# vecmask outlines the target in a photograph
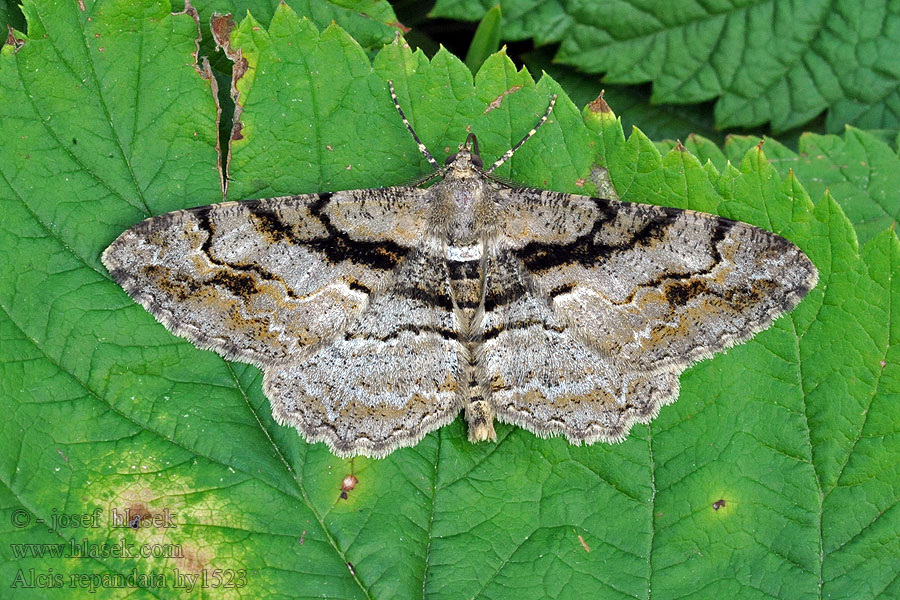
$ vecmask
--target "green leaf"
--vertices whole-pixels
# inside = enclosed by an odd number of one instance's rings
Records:
[[[373,52],[392,40],[402,27],[387,0],[299,0],[291,4],[299,14],[308,18],[321,29],[334,22],[338,23],[369,51]],[[220,27],[224,27],[226,22],[233,22],[233,18],[242,19],[252,7],[257,18],[266,23],[270,21],[279,2],[275,1],[266,3],[241,0],[222,1],[198,0],[192,4],[197,8],[202,32],[200,54],[208,58],[213,72],[219,82],[219,100],[222,111],[222,122],[231,123],[234,107],[226,93],[230,84],[232,62],[223,53],[219,52],[210,28],[213,14],[220,20],[224,14],[233,16],[220,21]],[[221,131],[222,137],[227,139],[226,131]]]
[[[653,139],[685,139],[693,133],[722,144],[726,138],[723,132],[716,130],[712,115],[708,108],[696,105],[651,105],[650,93],[646,86],[632,86],[601,83],[596,76],[580,73],[573,68],[553,62],[551,53],[544,49],[537,49],[525,55],[524,60],[526,66],[533,73],[545,71],[562,86],[576,105],[584,106],[596,99],[601,94],[610,105],[615,106],[622,119],[624,130],[638,125],[647,136]]]
[[[499,0],[504,17],[503,38],[510,40],[521,40],[533,37],[538,45],[556,42],[562,39],[573,25],[573,18],[564,1],[556,0],[521,0],[513,2]],[[430,14],[435,17],[441,17],[472,21],[481,19],[492,6],[498,4],[498,0],[438,0]]]
[[[555,60],[591,73],[605,73],[604,81],[612,83],[653,82],[653,103],[684,104],[716,99],[715,116],[718,128],[754,126],[769,123],[777,133],[801,125],[827,110],[827,131],[839,131],[847,123],[866,128],[900,129],[900,70],[894,53],[900,40],[900,10],[895,3],[884,0],[862,3],[851,0],[805,0],[798,2],[749,2],[734,0],[712,4],[633,1],[592,3],[565,1],[503,0],[506,40],[534,37],[537,44],[562,43]],[[486,9],[487,0],[437,0],[434,15],[470,20],[479,19]]]
[[[24,30],[25,26],[24,18],[16,0],[0,0],[0,33],[6,38],[7,30],[7,26],[17,30]]]
[[[0,51],[0,261],[0,411],[0,495],[5,543],[0,546],[2,582],[9,587],[20,573],[62,573],[63,587],[35,589],[33,597],[98,597],[69,576],[145,577],[122,596],[171,597],[177,573],[242,573],[244,586],[207,593],[251,597],[592,597],[877,598],[900,594],[893,561],[900,549],[898,469],[900,408],[900,282],[892,275],[900,263],[900,243],[885,230],[858,251],[852,226],[828,194],[814,205],[795,177],[781,177],[755,147],[720,171],[680,148],[663,154],[638,130],[626,138],[616,117],[599,102],[580,113],[548,76],[536,82],[500,53],[489,58],[476,76],[445,50],[429,60],[397,40],[373,60],[337,25],[320,30],[280,4],[267,29],[248,17],[232,31],[231,44],[248,62],[236,86],[242,126],[233,147],[228,198],[398,184],[428,170],[392,105],[386,82],[390,78],[414,127],[439,160],[454,151],[469,129],[478,133],[486,160],[500,155],[533,126],[554,93],[561,94],[550,120],[503,168],[500,175],[529,185],[589,194],[594,163],[605,165],[622,199],[710,210],[781,232],[804,248],[820,268],[821,283],[797,309],[750,342],[693,368],[683,376],[681,398],[621,444],[578,447],[500,424],[498,444],[470,445],[459,420],[383,460],[339,459],[274,422],[255,367],[229,362],[171,335],[109,279],[98,256],[120,232],[148,215],[220,200],[214,96],[194,57],[197,26],[189,14],[170,15],[166,3],[108,1],[92,3],[27,2],[28,36],[22,49]],[[121,539],[130,544],[180,544],[172,557],[34,558],[22,544],[113,543]],[[169,514],[176,527],[113,527],[112,510],[150,517]],[[54,515],[89,515],[100,508],[99,526],[47,528]],[[342,479],[351,472],[359,482],[341,499]],[[27,528],[12,521],[21,509],[31,517]]]
[[[486,12],[480,22],[470,45],[464,62],[473,73],[477,71],[488,57],[499,49],[501,21],[501,10],[499,4]]]
[[[291,8],[300,15],[308,17],[320,30],[333,22],[338,23],[346,30],[365,48],[374,50],[391,41],[397,35],[399,24],[393,10],[387,0],[298,0],[291,2]],[[251,11],[256,19],[263,23],[269,23],[280,4],[280,0],[269,0],[262,2],[255,0],[197,0],[192,2],[198,11],[205,39],[209,41],[209,31],[208,26],[213,13],[232,14],[236,20],[240,20]]]
[[[840,205],[855,228],[861,242],[868,242],[900,219],[900,158],[895,150],[869,132],[849,127],[842,136],[805,134],[799,138],[799,151],[795,152],[774,140],[767,138],[764,146],[776,169],[784,176],[793,171],[814,198],[828,191]],[[702,137],[692,136],[686,143],[687,147],[704,159],[709,159],[721,169],[726,160],[737,161],[751,147],[761,143],[761,138],[746,136],[731,136],[722,151]]]

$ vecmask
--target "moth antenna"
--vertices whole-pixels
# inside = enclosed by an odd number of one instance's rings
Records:
[[[404,114],[400,105],[399,100],[395,92],[392,80],[388,80],[391,96],[396,109],[400,115],[403,122],[417,144],[419,150],[427,160],[436,170],[440,170],[440,166],[419,138]]]
[[[545,113],[534,127],[516,144],[487,169],[486,173],[491,173],[505,162],[529,139],[535,134],[540,126],[545,123],[553,109],[558,96],[554,94],[551,99],[550,103]]]

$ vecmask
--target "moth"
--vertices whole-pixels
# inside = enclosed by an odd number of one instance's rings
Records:
[[[441,167],[423,144],[404,115],[391,82],[390,89],[398,114],[434,171],[418,185],[307,194],[217,204],[173,212],[147,219],[122,233],[106,250],[101,259],[117,283],[172,332],[232,360],[251,363],[264,369],[263,388],[278,423],[293,425],[308,442],[324,441],[338,456],[385,456],[397,448],[413,445],[463,411],[472,443],[496,439],[494,420],[515,424],[543,437],[562,433],[571,443],[623,440],[634,422],[647,422],[679,394],[679,374],[692,363],[750,338],[798,303],[817,282],[817,269],[802,251],[782,237],[753,226],[704,213],[521,187],[501,180],[493,174],[549,118],[556,96],[533,130],[486,169],[474,133]]]

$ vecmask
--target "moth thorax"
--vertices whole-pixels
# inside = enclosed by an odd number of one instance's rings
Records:
[[[455,241],[464,243],[474,241],[478,236],[480,216],[483,212],[483,183],[474,181],[454,180],[448,194],[449,199],[451,217],[448,224],[448,236]]]

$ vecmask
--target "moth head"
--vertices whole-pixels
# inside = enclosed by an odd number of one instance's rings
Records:
[[[471,172],[474,168],[479,170],[483,168],[483,163],[479,152],[477,138],[474,133],[470,133],[465,142],[458,152],[447,157],[445,164],[446,167],[450,167],[459,172]]]

